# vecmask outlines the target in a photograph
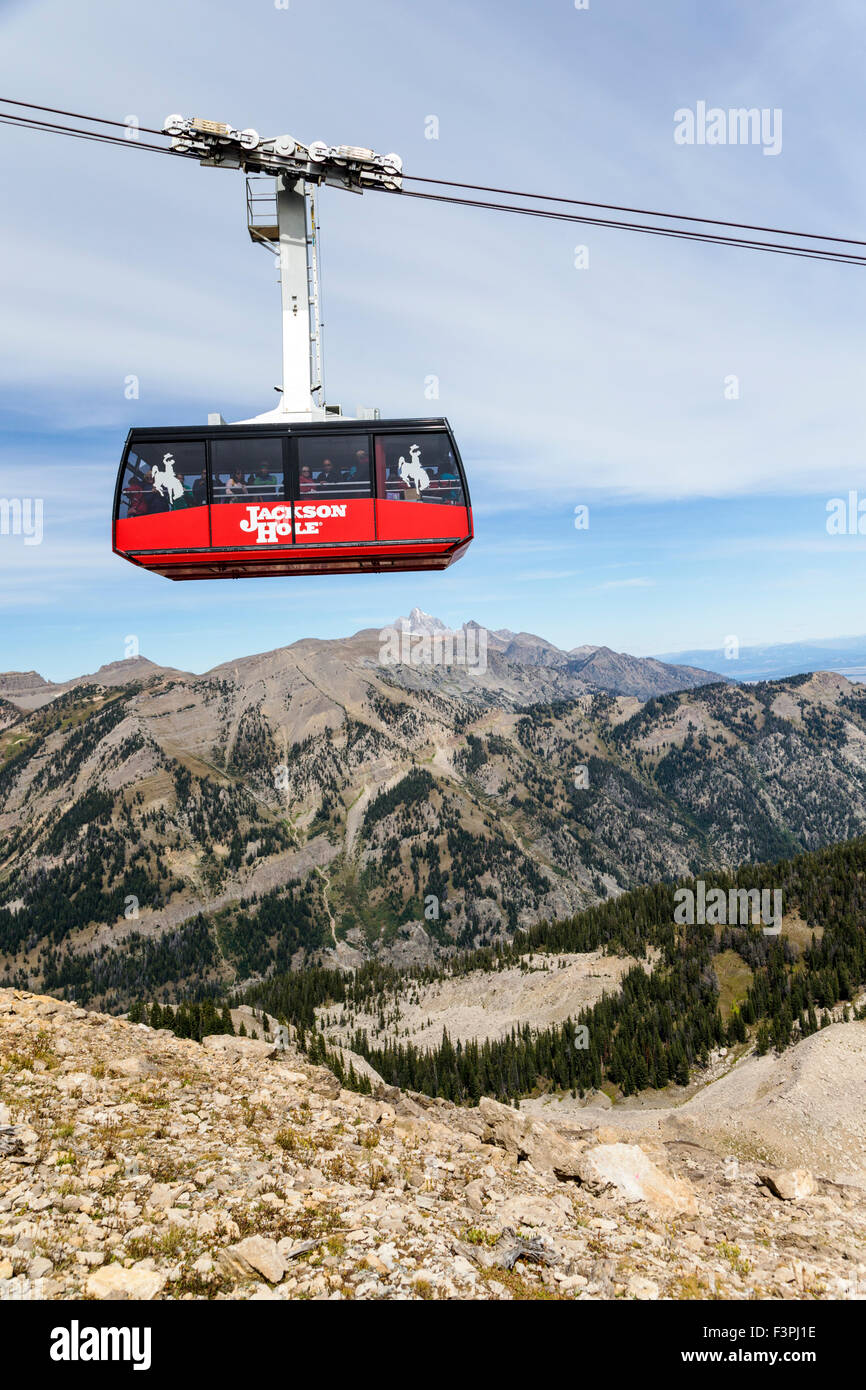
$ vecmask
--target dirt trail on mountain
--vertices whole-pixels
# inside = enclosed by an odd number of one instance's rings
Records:
[[[330,876],[323,870],[319,867],[316,867],[315,872],[317,876],[322,882],[324,886],[323,891],[323,902],[329,922],[333,945],[336,949],[338,945],[335,920],[331,910],[329,895],[331,884]]]

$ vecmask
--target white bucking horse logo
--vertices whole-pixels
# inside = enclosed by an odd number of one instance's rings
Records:
[[[165,453],[162,461],[163,467],[161,472],[157,464],[152,467],[151,479],[154,489],[160,496],[167,497],[171,505],[183,496],[184,488],[182,480],[174,472],[175,459],[171,453]]]
[[[430,480],[429,476],[420,463],[420,447],[415,443],[410,448],[410,458],[408,463],[404,456],[400,456],[398,463],[398,470],[401,480],[408,486],[415,487],[419,491],[423,491],[429,486]]]

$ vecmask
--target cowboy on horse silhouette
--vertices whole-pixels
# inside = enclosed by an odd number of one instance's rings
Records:
[[[409,463],[402,454],[398,461],[398,470],[400,478],[407,487],[415,487],[419,492],[424,490],[429,486],[430,480],[429,476],[420,463],[420,447],[414,443],[410,448],[410,458]]]
[[[171,506],[184,495],[184,485],[182,479],[177,476],[174,470],[175,461],[172,453],[167,453],[162,457],[163,468],[161,472],[156,464],[152,467],[151,478],[152,486],[157,493],[168,500]]]

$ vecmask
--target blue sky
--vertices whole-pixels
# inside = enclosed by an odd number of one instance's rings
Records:
[[[234,420],[270,408],[279,376],[278,295],[271,258],[248,243],[240,174],[0,126],[0,166],[6,196],[0,209],[0,497],[44,498],[44,543],[0,535],[0,669],[35,669],[58,680],[122,657],[130,634],[151,659],[197,671],[246,652],[383,625],[416,604],[446,620],[537,631],[566,647],[592,641],[639,654],[718,645],[732,633],[743,645],[860,632],[866,537],[827,535],[826,501],[865,486],[862,351],[866,274],[860,270],[378,196],[325,190],[321,199],[327,397],[394,416],[440,411],[452,420],[470,474],[478,537],[465,559],[445,574],[174,585],[129,567],[110,553],[109,512],[119,452],[130,424],[197,424],[215,409]],[[854,236],[864,227],[862,82],[866,37],[857,0],[777,3],[619,0],[525,4],[354,4],[346,0],[216,0],[124,6],[99,0],[80,6],[0,3],[1,90],[9,96],[158,127],[170,111],[204,115],[261,131],[398,151],[408,172]],[[677,146],[673,113],[698,103],[782,109],[782,152],[770,158],[756,146]],[[590,505],[590,529],[574,530],[575,505]],[[441,382],[436,406],[423,396],[429,374]],[[125,399],[124,379],[139,377],[140,399]],[[574,268],[578,244],[589,246],[589,268]],[[439,140],[425,139],[427,116],[438,116]],[[739,378],[739,400],[724,398],[728,376]]]

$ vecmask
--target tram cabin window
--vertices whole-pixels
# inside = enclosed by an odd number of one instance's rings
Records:
[[[298,497],[316,497],[346,500],[371,497],[371,478],[369,441],[366,436],[303,436],[298,439],[299,456]]]
[[[456,461],[446,433],[429,431],[411,435],[381,435],[376,439],[376,455],[379,472],[379,494],[387,499],[465,506],[465,498]]]
[[[189,507],[207,505],[207,483],[204,445],[201,441],[185,442],[162,439],[140,441],[128,453],[121,489],[118,514],[120,519],[131,519],[161,512],[176,511]]]
[[[264,503],[284,500],[286,495],[282,443],[280,437],[215,439],[211,444],[211,476],[212,500],[214,504],[237,503]]]

